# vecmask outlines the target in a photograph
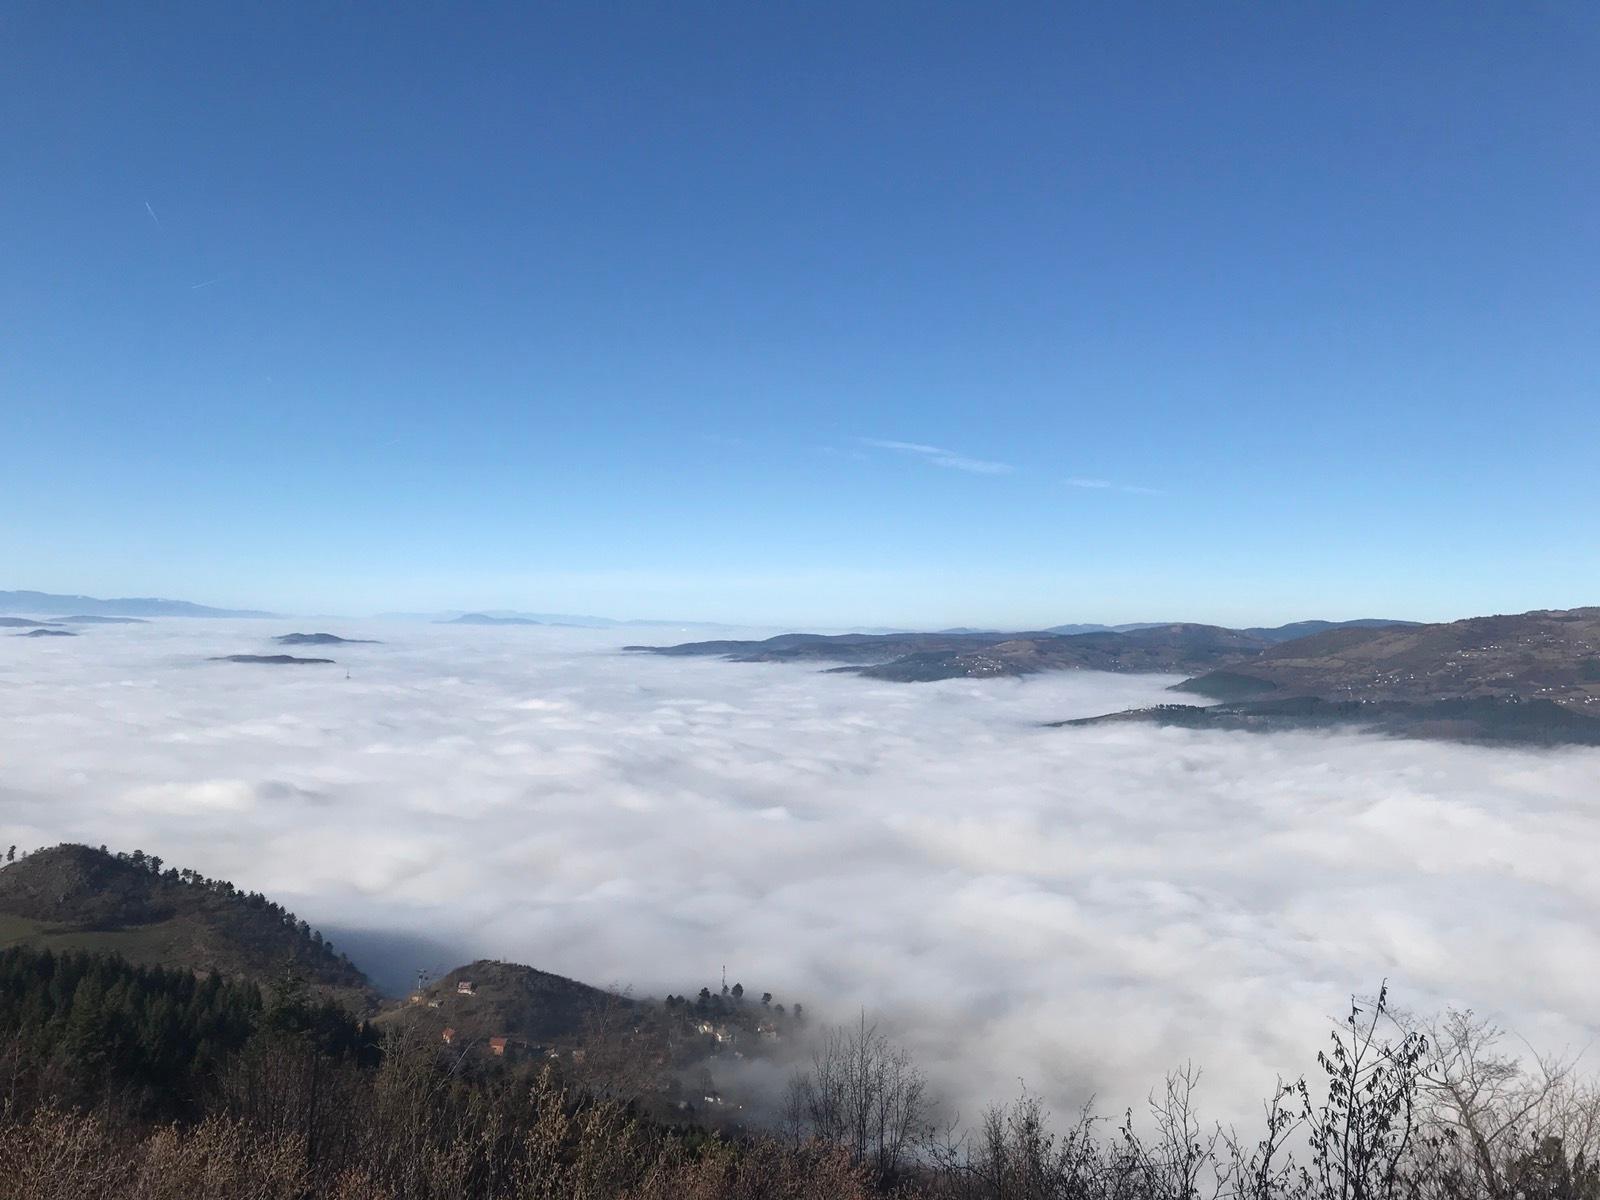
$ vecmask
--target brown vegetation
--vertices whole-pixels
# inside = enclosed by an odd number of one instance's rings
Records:
[[[1031,1096],[992,1110],[965,1136],[935,1136],[925,1084],[913,1063],[866,1022],[821,1038],[810,1070],[794,1085],[794,1123],[787,1133],[725,1136],[652,1122],[623,1100],[601,1100],[565,1084],[550,1067],[534,1075],[472,1071],[464,1058],[403,1030],[390,1031],[376,1066],[320,1047],[313,1031],[271,1021],[220,1073],[201,1118],[176,1124],[142,1122],[109,1093],[77,1108],[0,1079],[10,1099],[0,1113],[0,1189],[9,1200],[567,1200],[865,1200],[868,1196],[962,1200],[1600,1200],[1600,1098],[1560,1062],[1519,1063],[1501,1054],[1499,1031],[1465,1013],[1426,1029],[1390,1014],[1383,996],[1353,1007],[1318,1058],[1317,1078],[1283,1084],[1267,1104],[1261,1133],[1247,1136],[1204,1123],[1196,1108],[1200,1071],[1188,1067],[1170,1076],[1143,1114],[1109,1122],[1087,1111],[1060,1133]]]

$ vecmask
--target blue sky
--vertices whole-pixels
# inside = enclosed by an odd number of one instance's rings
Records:
[[[1012,624],[1180,618],[1230,622],[1367,615],[1440,617],[1600,601],[1600,286],[1600,10],[1584,5],[612,5],[79,7],[17,2],[0,15],[0,498],[0,587],[146,595],[316,611],[495,607],[809,624]]]

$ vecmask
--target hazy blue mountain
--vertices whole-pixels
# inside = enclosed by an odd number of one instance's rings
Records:
[[[39,613],[51,615],[73,614],[76,620],[86,616],[154,617],[162,616],[251,618],[274,616],[266,611],[219,609],[186,601],[155,598],[128,598],[102,599],[79,595],[55,594],[24,590],[20,591],[0,591],[0,613]]]
[[[420,621],[438,624],[528,624],[601,629],[635,627],[651,627],[725,629],[739,628],[725,623],[679,619],[621,619],[585,614],[550,613],[492,609],[467,612],[458,609],[433,612],[383,612],[375,615],[376,619]]]
[[[1389,619],[1356,619],[1345,621],[1306,620],[1275,627],[1253,627],[1242,631],[1272,642],[1286,642],[1335,629],[1347,628],[1358,629],[1373,629],[1417,626],[1419,622]]]
[[[481,613],[467,613],[449,620],[437,622],[443,624],[494,626],[541,626],[547,623],[534,619],[516,616],[497,616]]]

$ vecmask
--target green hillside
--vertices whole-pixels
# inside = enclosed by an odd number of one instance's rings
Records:
[[[193,870],[166,867],[161,859],[137,851],[123,855],[72,843],[31,853],[0,868],[0,946],[116,954],[136,964],[267,982],[295,973],[319,990],[365,1012],[376,1004],[376,993],[364,975],[305,922],[259,893],[247,893],[228,881],[208,878]]]

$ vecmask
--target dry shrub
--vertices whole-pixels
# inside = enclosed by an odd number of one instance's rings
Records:
[[[694,1160],[686,1160],[673,1145],[664,1151],[638,1186],[620,1194],[622,1200],[866,1200],[874,1195],[865,1169],[852,1164],[847,1152],[815,1146],[792,1151],[769,1143],[762,1143],[738,1154],[728,1146],[714,1148]]]
[[[0,1125],[0,1176],[8,1200],[97,1200],[101,1197],[126,1196],[131,1172],[127,1159],[95,1118],[43,1108],[21,1123]]]
[[[298,1200],[307,1193],[311,1180],[302,1137],[293,1136],[266,1136],[253,1132],[242,1123],[224,1118],[210,1118],[188,1132],[170,1126],[155,1131],[141,1144],[135,1182],[125,1194],[129,1200]]]

